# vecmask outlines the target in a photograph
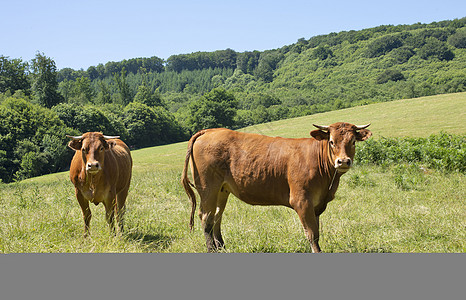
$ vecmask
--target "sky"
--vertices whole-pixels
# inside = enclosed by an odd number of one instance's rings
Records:
[[[69,67],[78,70],[110,61],[155,56],[164,59],[176,54],[232,49],[238,52],[275,49],[295,43],[300,38],[308,39],[314,36],[343,31],[358,30],[384,25],[427,23],[466,17],[466,0],[391,0],[385,1],[363,0],[280,0],[236,0],[232,1],[212,0],[124,0],[80,0],[76,1],[58,0],[0,0],[0,55],[30,61],[39,51],[54,60],[58,69]]]

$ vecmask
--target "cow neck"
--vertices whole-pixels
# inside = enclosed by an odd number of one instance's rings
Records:
[[[84,170],[84,172],[86,180],[85,179],[86,184],[88,184],[92,195],[92,199],[94,199],[95,196],[96,186],[98,183],[100,179],[102,170],[100,171],[96,174],[92,174]]]
[[[332,162],[334,162],[334,160],[333,156],[331,152],[330,145],[329,141],[326,141],[326,146],[325,146],[327,154],[327,160],[324,161],[326,161],[327,173],[331,178],[330,184],[328,190],[330,191],[334,187],[335,179],[337,179],[337,183],[341,175],[337,170]]]

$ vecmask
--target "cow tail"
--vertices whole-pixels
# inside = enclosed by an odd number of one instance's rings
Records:
[[[192,231],[194,224],[194,218],[196,207],[196,197],[194,192],[191,186],[195,188],[195,187],[190,181],[188,177],[188,167],[189,161],[192,155],[193,147],[194,143],[197,138],[205,133],[205,130],[202,130],[193,135],[189,141],[183,170],[181,182],[187,194],[191,201],[192,205],[189,227]]]

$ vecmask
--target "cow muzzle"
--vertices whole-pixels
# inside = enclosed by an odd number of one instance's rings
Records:
[[[345,158],[337,158],[335,161],[335,166],[334,164],[335,170],[336,168],[338,172],[343,173],[347,172],[350,168],[352,164],[352,162],[351,158],[347,157]]]
[[[99,172],[101,169],[100,163],[98,162],[88,162],[86,166],[86,171],[92,174],[95,173]]]

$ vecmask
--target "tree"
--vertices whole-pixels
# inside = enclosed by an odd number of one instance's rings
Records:
[[[448,38],[448,43],[453,46],[457,48],[462,48],[462,49],[466,48],[466,28],[461,28],[463,29],[458,29],[456,33],[452,35]]]
[[[22,90],[29,94],[30,85],[28,81],[26,72],[28,65],[20,59],[8,59],[8,57],[2,55],[0,58],[0,93],[4,93],[9,90],[11,94],[18,90]]]
[[[330,48],[326,45],[324,46],[320,46],[316,47],[313,51],[313,56],[321,60],[324,60],[334,55]]]
[[[16,179],[21,179],[48,173],[64,170],[69,163],[72,153],[66,150],[66,144],[68,140],[65,135],[68,134],[76,134],[77,132],[70,128],[66,127],[63,123],[53,111],[32,103],[24,99],[11,97],[3,101],[0,105],[0,179],[4,182],[10,182]]]
[[[160,95],[158,92],[152,93],[150,89],[144,81],[143,84],[138,87],[138,91],[135,96],[134,98],[134,102],[136,102],[144,104],[150,107],[159,106],[163,106],[162,100]]]
[[[32,61],[32,89],[33,95],[36,101],[41,105],[45,107],[50,108],[59,103],[63,101],[63,98],[58,92],[57,69],[55,63],[51,58],[47,57],[42,53],[37,53],[35,58]]]
[[[405,80],[405,78],[403,74],[400,71],[391,69],[387,69],[377,77],[376,81],[378,84],[382,84],[388,82],[388,81],[392,81],[397,82],[395,81]]]
[[[100,75],[96,67],[92,66],[90,66],[87,70],[87,74],[90,79],[90,80],[94,80],[98,78],[99,78]]]
[[[85,105],[85,106],[68,103],[63,103],[54,107],[53,110],[64,123],[67,126],[75,129],[81,133],[92,131],[100,131],[107,135],[119,135],[119,133],[115,130],[110,121],[102,111],[96,107],[91,105]]]
[[[260,52],[258,51],[254,51],[252,52],[248,52],[238,53],[237,58],[237,69],[241,70],[243,73],[252,75],[259,62]]]
[[[387,35],[376,39],[367,46],[367,56],[371,58],[377,57],[388,53],[392,50],[401,47],[403,44],[401,40],[398,36],[391,35]]]
[[[395,49],[392,51],[391,51],[389,55],[395,59],[398,64],[402,64],[407,62],[415,53],[414,52],[410,47],[406,46],[402,46],[402,47]]]
[[[126,71],[124,68],[120,71],[122,72],[116,73],[114,74],[114,78],[117,84],[119,91],[120,96],[121,104],[125,106],[129,103],[130,103],[132,99],[130,87],[128,83],[127,82]]]
[[[97,96],[96,104],[105,104],[110,103],[112,102],[112,98],[108,85],[104,82],[103,81],[99,81],[98,84],[100,88],[100,91]]]
[[[128,144],[134,147],[144,147],[162,144],[162,123],[157,114],[148,106],[141,103],[134,102],[127,105],[124,110],[124,124],[128,132]]]
[[[444,43],[435,38],[431,37],[426,40],[426,41],[425,45],[421,47],[417,53],[422,59],[427,59],[431,57],[437,58],[440,60],[452,60],[454,57],[454,53],[448,49],[448,46]]]
[[[197,100],[190,103],[188,108],[187,125],[192,133],[202,129],[218,127],[233,127],[234,123],[234,118],[236,114],[237,102],[233,94],[221,88],[214,89]]]
[[[279,62],[283,59],[284,55],[276,51],[269,51],[267,52],[263,52],[260,56],[259,62],[257,67],[254,72],[255,76],[262,79],[266,82],[271,82],[273,79],[273,72],[277,67]]]
[[[86,103],[93,102],[93,99],[95,95],[95,92],[91,86],[91,82],[89,78],[87,77],[82,76],[82,77],[77,78],[75,82],[75,88],[74,95],[77,99],[79,104],[80,103]]]

